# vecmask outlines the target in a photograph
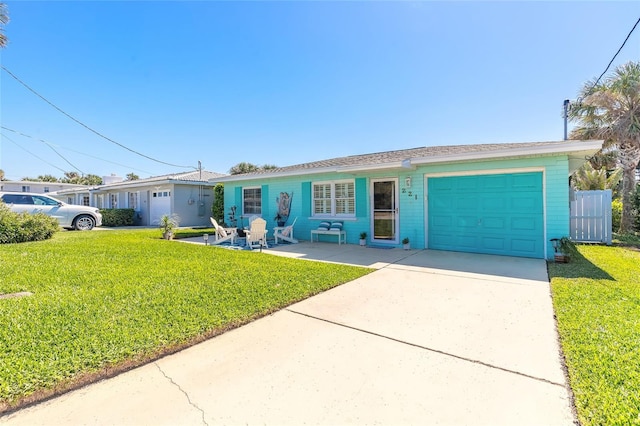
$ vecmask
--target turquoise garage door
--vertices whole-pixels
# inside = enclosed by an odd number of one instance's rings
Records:
[[[428,178],[428,248],[433,249],[538,258],[544,258],[543,205],[542,172],[487,175],[456,176]]]

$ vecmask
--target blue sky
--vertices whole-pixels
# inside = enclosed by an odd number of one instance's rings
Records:
[[[119,143],[152,158],[178,166],[197,167],[199,160],[206,170],[225,172],[241,161],[282,166],[342,156],[423,146],[559,140],[563,139],[562,100],[575,98],[582,85],[602,72],[640,15],[640,2],[325,2],[101,1],[6,1],[11,21],[4,29],[10,44],[0,52],[2,65],[49,101],[88,126]],[[4,72],[0,72],[0,123],[31,138],[2,129],[0,167],[9,179],[49,174],[59,177],[67,170],[100,175],[136,173],[141,177],[191,170],[150,161],[103,139],[64,116]],[[636,29],[612,67],[640,57],[640,29]],[[64,159],[39,139],[48,142]]]

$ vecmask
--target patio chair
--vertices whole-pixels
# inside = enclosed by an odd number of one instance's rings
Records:
[[[268,248],[266,238],[267,237],[266,222],[263,218],[257,218],[251,222],[251,226],[249,230],[245,231],[246,235],[246,245],[250,248],[254,248],[256,245],[261,248]]]
[[[210,217],[211,222],[215,230],[214,239],[211,244],[214,245],[220,244],[224,242],[230,241],[231,244],[234,244],[235,238],[237,234],[236,228],[225,228],[219,225],[216,220],[212,217]]]
[[[294,238],[294,226],[297,220],[297,216],[290,225],[283,227],[278,227],[274,228],[274,233],[275,243],[278,244],[279,239],[292,243],[298,243],[298,240]]]

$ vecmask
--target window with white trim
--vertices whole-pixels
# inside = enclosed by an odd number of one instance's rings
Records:
[[[82,205],[86,206],[90,206],[90,199],[89,195],[83,195],[82,198]]]
[[[109,194],[109,208],[114,209],[118,207],[118,194]]]
[[[261,202],[261,187],[252,187],[250,188],[243,188],[243,215],[262,215]]]
[[[22,192],[30,192],[31,190],[30,191],[30,186],[24,185],[22,187]]]
[[[313,216],[334,216],[351,217],[355,216],[355,183],[352,179],[347,181],[323,182],[313,183],[312,200]]]

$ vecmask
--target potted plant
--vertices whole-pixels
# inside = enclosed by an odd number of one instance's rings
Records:
[[[162,232],[162,238],[169,240],[173,239],[174,234],[174,230],[178,225],[179,221],[178,216],[165,214],[160,218],[159,225]]]
[[[286,221],[283,216],[279,213],[278,212],[274,218],[274,219],[276,222],[278,227],[284,227],[286,222]]]
[[[404,237],[406,238],[403,238],[402,242],[404,250],[409,250],[410,248],[410,241],[408,237]]]
[[[560,263],[568,263],[570,259],[570,254],[574,249],[574,245],[569,237],[564,236],[559,239],[555,238],[551,239],[552,244],[554,248],[554,258],[555,262]]]
[[[365,232],[361,232],[360,234],[360,238],[359,242],[360,246],[364,246],[366,245],[366,241],[367,233]]]

